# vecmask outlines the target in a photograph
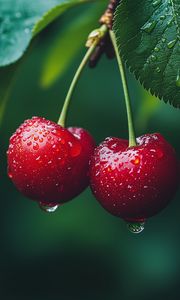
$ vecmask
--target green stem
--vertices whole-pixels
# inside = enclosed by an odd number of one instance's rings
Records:
[[[121,76],[124,94],[126,106],[128,122],[129,138],[129,147],[135,146],[137,145],[136,141],[134,125],[133,120],[132,110],[131,105],[128,88],[126,76],[122,60],[119,53],[114,32],[111,30],[109,31],[111,39],[115,52],[119,68]]]
[[[66,97],[64,103],[60,116],[58,122],[58,124],[62,126],[63,127],[65,127],[65,123],[67,115],[70,102],[71,98],[78,80],[85,66],[89,59],[95,48],[99,42],[99,38],[95,38],[85,55],[76,72],[70,86]],[[101,38],[104,36],[107,31],[107,27],[104,25],[102,25],[98,30],[101,34]]]

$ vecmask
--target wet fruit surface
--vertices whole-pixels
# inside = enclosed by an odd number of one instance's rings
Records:
[[[33,117],[33,118],[24,122],[10,139],[9,149],[7,153],[8,159],[8,174],[11,179],[21,193],[22,192],[25,196],[36,200],[42,204],[40,205],[48,205],[52,207],[57,204],[65,202],[76,196],[84,190],[89,183],[88,169],[89,167],[89,159],[93,152],[95,144],[92,138],[88,132],[81,128],[74,128],[66,129],[60,126],[55,123],[39,117]]]
[[[178,183],[178,162],[174,151],[170,144],[159,134],[147,134],[137,139],[137,146],[128,148],[128,141],[117,138],[108,138],[97,147],[90,164],[90,168],[91,188],[95,196],[104,208],[111,213],[124,219],[130,222],[142,222],[147,218],[152,216],[163,209],[173,197],[177,189]]]

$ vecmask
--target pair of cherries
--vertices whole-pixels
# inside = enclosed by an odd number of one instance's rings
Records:
[[[114,215],[124,219],[129,224],[130,230],[140,232],[143,228],[143,224],[146,219],[154,215],[163,209],[173,197],[178,187],[178,163],[174,149],[171,146],[160,134],[147,134],[137,139],[137,146],[132,147],[128,147],[128,141],[114,137],[106,138],[97,148],[91,135],[85,129],[72,127],[68,128],[64,128],[54,122],[38,117],[34,117],[24,122],[10,139],[10,145],[7,153],[8,157],[8,174],[11,179],[19,191],[26,196],[38,202],[40,206],[49,211],[53,211],[60,205],[70,200],[78,195],[90,184],[93,193],[97,199],[105,209]]]

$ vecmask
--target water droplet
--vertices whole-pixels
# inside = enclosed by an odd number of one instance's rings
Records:
[[[164,15],[163,15],[159,17],[161,18],[159,19],[163,20],[167,17]]]
[[[27,143],[27,146],[31,146],[32,144],[31,140],[30,142],[29,140]]]
[[[154,55],[151,55],[151,59],[152,61],[156,61],[157,59],[158,58]]]
[[[137,234],[141,233],[144,229],[145,222],[127,222],[127,226],[128,230],[132,233]]]
[[[77,144],[74,144],[70,151],[71,156],[74,157],[78,156],[81,152],[81,145],[79,143],[75,143]]]
[[[57,130],[55,129],[53,129],[52,132],[55,136],[57,134]]]
[[[58,204],[51,206],[53,205],[47,205],[42,202],[40,202],[39,205],[40,208],[44,211],[48,213],[52,213],[56,211],[58,209],[59,205]]]
[[[141,28],[141,30],[142,30],[148,33],[151,33],[155,27],[157,23],[157,21],[151,21],[153,22],[148,22],[144,24]]]
[[[27,35],[28,34],[30,33],[30,29],[29,28],[25,28],[24,31]]]
[[[17,19],[21,18],[22,15],[21,12],[17,12],[16,11],[15,16]]]
[[[158,73],[162,72],[161,71],[161,70],[158,66],[156,69],[157,74]]]
[[[155,2],[154,0],[152,4],[153,6],[154,7],[155,7],[159,5],[160,3],[161,5],[162,0],[155,0]]]
[[[39,147],[38,143],[33,143],[33,148],[34,150],[38,150],[39,148]]]
[[[34,140],[37,141],[39,137],[37,136],[39,135],[34,135]]]
[[[170,49],[174,47],[176,43],[177,39],[175,39],[173,40],[169,42],[168,41],[167,47]]]
[[[180,71],[179,69],[177,74],[176,81],[176,86],[179,87],[180,87]]]
[[[131,161],[134,165],[138,165],[140,163],[140,159],[141,158],[137,157]]]
[[[11,180],[13,177],[13,176],[11,172],[11,171],[8,172],[8,176]]]
[[[162,42],[165,43],[166,42],[166,38],[164,38],[166,37],[162,38]]]
[[[154,50],[155,52],[159,52],[160,50],[160,48],[159,47],[155,47]]]

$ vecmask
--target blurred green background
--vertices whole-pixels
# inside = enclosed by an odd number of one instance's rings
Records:
[[[134,235],[128,232],[123,221],[112,216],[102,209],[88,189],[77,198],[63,206],[55,214],[48,214],[40,210],[35,202],[29,200],[20,195],[7,177],[6,172],[6,153],[9,137],[24,120],[35,115],[42,116],[57,121],[65,96],[74,73],[85,51],[83,44],[84,38],[94,26],[98,26],[92,4],[82,8],[74,8],[50,26],[33,42],[32,46],[19,66],[12,92],[6,107],[4,116],[1,126],[1,141],[0,145],[1,165],[0,179],[1,195],[1,223],[0,272],[1,276],[0,285],[0,295],[3,300],[15,299],[38,300],[96,300],[136,299],[140,300],[159,299],[179,299],[180,269],[180,240],[179,236],[180,220],[179,215],[180,205],[179,201],[180,191],[172,202],[162,213],[148,220],[144,232],[138,235]],[[90,131],[98,143],[109,135],[127,138],[127,123],[122,88],[115,60],[109,61],[104,56],[95,69],[86,68],[80,80],[73,98],[68,120],[68,125],[82,126]],[[161,132],[174,147],[180,158],[180,119],[178,110],[149,95],[142,88],[132,75],[128,74],[128,78],[138,135],[148,132]],[[80,51],[77,45],[76,56],[71,59],[68,67],[62,67],[64,73],[48,88],[42,87],[44,73],[46,68],[47,58],[53,47],[57,45],[55,52],[57,57],[55,66],[63,63],[70,48],[66,42],[67,51],[63,50],[58,42],[62,38],[65,31],[64,26],[87,13],[93,17],[93,21],[83,26],[83,34],[78,30],[77,39],[81,39],[82,46]],[[72,45],[76,41],[76,37],[72,35]]]

